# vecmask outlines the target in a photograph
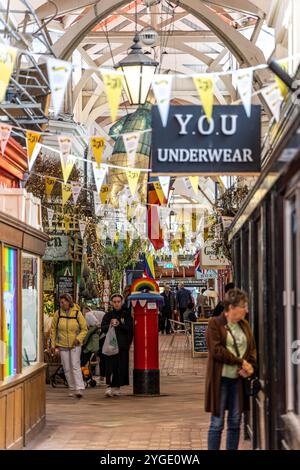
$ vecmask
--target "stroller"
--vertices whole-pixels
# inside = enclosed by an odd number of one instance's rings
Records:
[[[93,378],[93,369],[96,364],[96,354],[99,349],[99,334],[98,327],[94,327],[90,328],[86,336],[82,345],[81,355],[80,359],[81,367],[82,374],[85,387],[95,387],[97,383]],[[63,368],[60,362],[56,362],[56,368],[54,372],[49,377],[49,382],[51,383],[52,387],[56,387],[60,385],[68,386],[68,384],[64,372]],[[49,359],[45,361],[50,365],[48,361],[51,356],[47,354],[48,358]],[[52,365],[54,364],[52,361]]]

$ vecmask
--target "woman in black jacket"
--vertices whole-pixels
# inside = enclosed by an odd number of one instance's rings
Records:
[[[106,356],[105,364],[106,366],[106,380],[107,388],[105,395],[109,397],[120,395],[120,386],[129,385],[129,351],[133,336],[133,319],[127,308],[123,304],[123,296],[120,294],[114,294],[111,298],[111,304],[113,308],[110,312],[106,313],[102,321],[101,328],[102,332],[107,333],[111,325],[114,326],[118,343],[119,353],[111,356]]]

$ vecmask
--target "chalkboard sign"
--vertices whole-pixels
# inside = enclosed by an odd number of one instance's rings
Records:
[[[192,357],[196,357],[201,356],[206,357],[207,355],[207,347],[206,340],[205,336],[208,324],[208,321],[203,321],[199,322],[193,322],[191,323],[192,327]]]
[[[65,294],[70,294],[74,300],[74,281],[73,276],[63,276],[58,278],[58,290],[57,288],[58,300],[59,300],[60,295]]]

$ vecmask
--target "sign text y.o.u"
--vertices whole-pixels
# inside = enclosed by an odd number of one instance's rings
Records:
[[[252,106],[250,119],[246,114],[243,106],[227,105],[229,106],[217,105],[213,109],[212,119],[208,121],[201,106],[170,106],[167,127],[163,127],[157,106],[153,106],[152,111],[152,173],[159,174],[177,175],[182,174],[200,174],[227,175],[256,174],[260,173],[261,121],[261,109],[259,105]]]

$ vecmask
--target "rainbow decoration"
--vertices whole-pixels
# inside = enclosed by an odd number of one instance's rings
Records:
[[[4,377],[8,377],[16,373],[17,365],[17,250],[8,247],[4,247],[4,278],[3,301],[3,340],[6,346],[6,355],[4,367]]]
[[[149,292],[154,292],[159,293],[159,287],[157,283],[152,279],[146,278],[139,278],[134,281],[131,287],[131,293],[144,292],[142,291]]]

